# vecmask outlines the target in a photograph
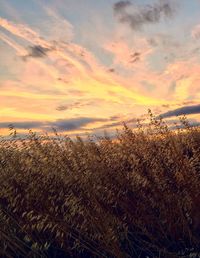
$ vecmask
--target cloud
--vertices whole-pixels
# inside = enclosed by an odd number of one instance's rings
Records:
[[[48,89],[50,84],[55,88],[66,93],[66,86],[64,80],[68,80],[70,89],[79,90],[92,99],[97,98],[105,99],[111,103],[117,102],[121,103],[123,98],[127,102],[127,98],[132,103],[144,103],[148,106],[148,103],[157,103],[157,100],[152,98],[151,96],[145,97],[136,88],[135,90],[130,86],[125,87],[125,81],[121,76],[111,72],[108,73],[106,66],[101,64],[94,55],[94,54],[83,47],[72,42],[59,41],[49,41],[44,38],[25,24],[16,24],[0,17],[0,26],[2,27],[14,36],[29,42],[29,45],[34,46],[41,46],[45,48],[54,50],[49,57],[53,64],[44,62],[43,58],[32,58],[29,63],[28,61],[21,70],[21,74],[18,75],[19,79],[24,85],[25,90],[29,92],[33,85],[37,85],[38,89]],[[120,42],[113,47],[108,45],[108,50],[114,54],[116,53],[116,57],[113,64],[114,68],[118,69],[115,64],[120,66],[123,65],[129,69],[131,69],[136,66],[142,65],[144,59],[150,54],[151,50],[145,39],[139,39],[134,45],[134,49],[131,48]],[[140,62],[130,63],[131,59],[130,55],[134,52],[141,52]],[[115,97],[108,94],[108,89],[116,93]],[[62,65],[66,63],[71,64],[71,67],[66,67]],[[3,94],[14,94],[10,91]],[[15,92],[19,95],[21,92],[18,90]],[[81,56],[84,50],[84,57]],[[58,78],[62,78],[62,80],[58,80]],[[64,94],[61,98],[65,98]]]
[[[29,46],[28,49],[28,54],[25,56],[23,56],[24,61],[25,60],[27,60],[27,58],[43,58],[47,56],[48,52],[52,50],[52,49],[45,47],[44,47],[40,45],[36,45],[32,46]]]
[[[130,57],[131,60],[129,61],[132,63],[134,63],[140,60],[141,53],[137,52],[135,52],[131,54]]]
[[[176,9],[174,3],[171,1],[167,0],[163,0],[151,5],[141,6],[133,4],[129,1],[120,1],[114,4],[114,14],[121,23],[127,24],[134,30],[138,30],[142,28],[144,24],[150,24],[157,23],[163,18],[171,18],[174,14]]]
[[[120,1],[114,4],[114,10],[116,13],[124,11],[126,7],[130,6],[131,4],[131,2],[129,1]]]
[[[98,101],[102,101],[99,99],[93,99],[92,101],[90,100],[85,99],[87,100],[83,101],[76,101],[70,104],[63,104],[59,105],[56,109],[58,111],[62,111],[74,109],[80,108],[88,106],[90,106],[94,105],[98,103]]]
[[[95,129],[100,130],[105,130],[113,128],[114,129],[120,127],[121,127],[125,124],[124,123],[130,127],[131,128],[136,128],[139,121],[142,122],[146,119],[141,118],[143,117],[138,118],[126,119],[127,120],[122,119],[122,117],[117,116],[114,116],[110,117],[109,121],[111,122],[107,124],[105,124]]]
[[[114,68],[110,68],[109,67],[108,72],[113,73],[115,73],[115,69]]]
[[[113,63],[114,69],[118,69],[118,65],[122,65],[124,68],[131,69],[139,64],[139,65],[144,66],[146,62],[148,56],[152,53],[153,49],[145,38],[139,37],[130,43],[120,39],[121,40],[115,40],[106,42],[103,47],[107,51],[113,54]],[[113,70],[109,70],[107,71],[114,72]]]
[[[116,127],[123,126],[123,121],[127,124],[131,124],[133,127],[137,123],[138,119],[135,118],[123,120],[122,117],[118,116],[112,116],[109,118],[102,118],[86,117],[82,117],[67,119],[59,119],[54,122],[29,121],[17,122],[11,121],[13,122],[1,122],[0,124],[0,128],[7,128],[12,127],[16,129],[25,129],[23,130],[32,129],[38,129],[46,131],[50,131],[54,128],[59,132],[73,131],[80,130],[84,131],[85,129],[84,127],[90,124],[98,122],[105,122],[105,124],[92,128],[88,129],[88,130],[92,131],[94,130],[115,128]],[[142,121],[143,119],[141,118],[138,120]]]
[[[191,34],[194,39],[199,39],[200,37],[200,24],[199,24],[195,26],[192,31]]]
[[[40,127],[44,125],[44,123],[43,122],[33,121],[29,121],[31,122],[27,121],[27,122],[25,121],[23,122],[1,122],[0,124],[0,128],[7,128],[12,126],[13,127],[17,129],[31,129]]]
[[[41,129],[46,131],[50,131],[53,128],[57,129],[59,131],[71,131],[81,129],[85,126],[92,123],[99,122],[103,122],[108,120],[106,119],[101,118],[83,117],[78,117],[80,118],[63,119],[59,119],[54,122],[47,122],[33,121],[13,122],[1,122],[0,124],[0,128],[7,128],[11,126],[12,126],[17,129],[36,129],[34,128]]]
[[[55,109],[58,111],[63,111],[72,109],[77,108],[81,108],[83,106],[89,105],[89,101],[88,103],[82,103],[79,101],[77,101],[71,104],[65,105],[60,105]]]
[[[185,115],[195,114],[199,114],[200,112],[200,105],[194,105],[192,106],[185,106],[181,108],[176,109],[171,111],[169,111],[160,115],[160,117],[165,118],[176,116]]]
[[[48,17],[48,20],[42,24],[40,25],[42,30],[44,28],[48,33],[49,34],[48,37],[55,40],[55,39],[60,40],[64,38],[68,40],[72,40],[74,36],[74,29],[72,24],[61,15],[57,12],[58,8],[58,1],[56,4],[56,8],[51,7],[41,1],[38,1],[38,3],[46,13]]]
[[[143,86],[146,91],[151,92],[154,90],[155,90],[155,86],[147,81],[141,81],[142,86]]]
[[[60,119],[55,122],[50,124],[53,128],[54,127],[58,128],[59,131],[70,131],[79,129],[91,123],[105,121],[105,119],[97,118],[83,117],[79,117],[81,118],[65,119]]]
[[[8,31],[14,35],[15,35],[28,41],[29,42],[35,42],[35,44],[42,45],[46,47],[50,46],[49,45],[39,34],[29,27],[23,24],[16,24],[12,22],[0,17],[0,27],[1,27]]]
[[[66,105],[61,105],[57,107],[56,110],[59,111],[64,111],[68,109],[69,107]]]
[[[5,33],[1,32],[0,33],[0,39],[6,43],[16,51],[20,56],[24,56],[26,54],[26,50],[21,46],[15,42],[15,41],[10,38],[12,37],[7,36]]]
[[[149,44],[154,47],[160,46],[166,49],[173,49],[178,50],[176,49],[181,47],[181,44],[178,42],[179,41],[171,36],[171,35],[163,33],[157,33],[155,34],[154,35],[154,36],[148,39]]]
[[[12,38],[20,36],[20,41],[17,37],[15,41],[19,43],[23,42],[22,46],[23,54],[19,48],[14,45],[19,56],[28,54],[25,44],[33,47],[29,49],[30,54],[38,56],[38,46],[43,48],[39,52],[39,56],[49,54],[48,62],[45,58],[30,58],[30,62],[20,62],[21,68],[16,76],[17,84],[8,86],[3,81],[1,94],[4,101],[1,100],[1,111],[4,121],[10,117],[15,121],[32,119],[41,121],[52,120],[54,124],[46,123],[40,126],[44,130],[56,125],[56,119],[65,117],[67,113],[69,117],[85,114],[90,117],[95,117],[97,113],[101,118],[109,115],[114,115],[119,111],[125,115],[131,110],[138,114],[148,107],[165,104],[169,102],[171,109],[179,108],[175,106],[172,107],[172,103],[182,102],[192,96],[198,99],[199,90],[198,83],[200,70],[199,63],[191,61],[191,59],[184,61],[176,60],[164,68],[162,73],[153,70],[150,61],[152,60],[151,55],[155,53],[155,62],[157,62],[157,50],[151,46],[145,37],[134,35],[133,39],[129,40],[118,35],[111,35],[111,38],[105,39],[105,44],[111,53],[112,63],[107,59],[106,64],[100,64],[93,54],[86,49],[71,42],[53,41],[42,39],[39,34],[34,37],[32,32],[30,38],[27,34],[28,29],[24,24],[23,31],[20,25],[12,23],[12,27],[5,27],[10,32],[5,35],[13,34]],[[79,100],[84,103],[90,99],[93,101],[97,98],[101,98],[102,105],[96,100],[94,105],[81,107],[80,113],[77,109],[78,103],[72,107],[71,105]],[[177,82],[176,90],[168,92],[170,86],[172,81]],[[168,38],[163,38],[161,34],[163,41],[163,47],[168,44]],[[182,74],[193,80],[179,79]],[[53,93],[48,92],[49,88],[58,92]],[[92,128],[94,124],[92,122],[86,128]],[[156,42],[158,45],[160,37],[157,36]],[[45,50],[54,48],[51,53]],[[150,83],[143,86],[142,81]],[[138,56],[141,61],[136,61]],[[5,99],[10,99],[9,104]],[[6,112],[2,111],[5,106]],[[24,39],[29,42],[24,43]],[[88,68],[93,66],[93,70]],[[160,85],[165,85],[165,87],[160,87]],[[97,124],[107,124],[103,122]],[[151,90],[153,85],[155,89]],[[164,110],[165,113],[169,108]],[[132,6],[124,8],[132,8]],[[82,55],[84,50],[84,58]],[[14,96],[16,100],[13,101]],[[71,128],[75,127],[70,125]]]

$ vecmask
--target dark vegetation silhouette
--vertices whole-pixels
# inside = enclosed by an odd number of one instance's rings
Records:
[[[190,126],[184,117],[180,119],[181,127],[171,131],[164,122],[154,117],[150,111],[150,124],[145,128],[139,124],[137,130],[132,130],[124,124],[123,130],[118,132],[114,140],[106,136],[94,140],[90,135],[86,141],[77,136],[76,140],[60,136],[55,131],[55,137],[40,136],[30,131],[26,139],[19,139],[14,129],[11,130],[11,140],[1,138],[0,149],[0,257],[97,257],[116,258],[142,257],[191,257],[192,252],[197,258],[200,247],[200,135],[199,128]]]

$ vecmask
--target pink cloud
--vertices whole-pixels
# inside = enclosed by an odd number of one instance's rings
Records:
[[[194,39],[199,39],[200,37],[200,24],[199,24],[195,26],[192,31],[191,34]]]

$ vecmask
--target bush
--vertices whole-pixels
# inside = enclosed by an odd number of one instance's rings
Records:
[[[125,125],[122,131],[117,133],[116,138],[112,140],[106,136],[94,141],[91,136],[85,141],[79,137],[75,140],[55,134],[56,137],[40,136],[31,132],[26,139],[19,139],[16,134],[9,141],[2,138],[0,148],[0,256],[5,257],[104,257],[109,258],[120,257],[189,257],[189,253],[198,253],[200,245],[200,138],[199,128],[190,127],[185,119],[181,120],[183,128],[171,131],[162,120],[158,120],[150,112],[150,123],[146,129],[139,125],[137,130],[132,130]]]

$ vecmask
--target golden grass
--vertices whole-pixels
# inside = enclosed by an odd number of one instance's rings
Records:
[[[139,126],[137,130],[133,131],[124,124],[123,131],[116,133],[117,140],[112,140],[107,137],[103,137],[96,142],[89,138],[85,141],[78,137],[73,141],[67,137],[63,138],[56,135],[56,139],[39,136],[30,132],[27,140],[20,140],[14,137],[9,141],[2,138],[0,145],[0,257],[104,257],[108,258],[145,257],[177,257],[182,256],[187,257],[191,251],[198,253],[200,245],[200,138],[199,128],[190,127],[185,119],[181,119],[184,128],[174,131],[170,130],[162,120],[157,120],[150,112],[150,124],[146,130]]]

